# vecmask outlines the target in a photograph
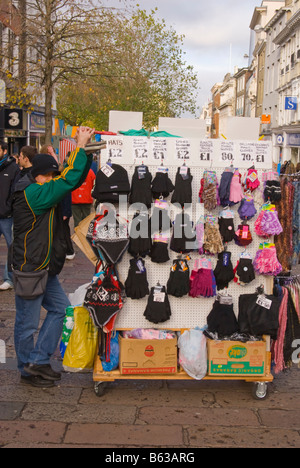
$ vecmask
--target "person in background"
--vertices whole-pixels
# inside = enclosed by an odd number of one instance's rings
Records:
[[[72,211],[74,219],[74,227],[77,227],[80,223],[83,220],[90,215],[92,207],[94,200],[91,195],[92,193],[96,178],[95,173],[90,169],[87,177],[85,181],[80,188],[72,192]]]
[[[19,154],[17,153],[13,153],[12,155],[11,153],[11,157],[13,157],[18,165]]]
[[[94,155],[93,157],[93,161],[92,164],[91,169],[95,174],[96,175],[97,175],[98,169],[98,160],[97,156]]]
[[[60,162],[58,160],[58,156],[55,151],[53,147],[54,146],[48,145],[43,145],[40,151],[40,154],[48,154],[52,156],[56,161],[56,162]]]
[[[24,177],[26,175],[31,171],[32,167],[33,160],[37,153],[37,149],[35,147],[31,146],[25,146],[21,148],[20,154],[18,159],[18,163],[19,167],[21,170],[20,177]]]
[[[6,241],[8,249],[9,249],[12,243],[12,229],[13,225],[12,210],[12,199],[14,188],[19,176],[20,170],[16,163],[15,158],[8,156],[8,145],[5,143],[0,141],[0,237],[3,235]],[[9,273],[8,268],[8,264],[6,263],[4,274],[4,282],[0,287],[0,291],[5,291],[13,289],[13,280],[12,273]]]

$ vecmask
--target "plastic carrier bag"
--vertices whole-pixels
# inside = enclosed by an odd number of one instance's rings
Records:
[[[119,332],[114,331],[108,334],[106,341],[106,348],[105,352],[101,357],[101,361],[104,372],[111,372],[119,367],[119,356],[120,352],[119,341]]]
[[[178,341],[179,353],[179,362],[187,374],[191,377],[197,380],[202,380],[206,376],[208,364],[207,363],[207,344],[206,337],[200,329],[196,328],[184,332],[180,337]]]
[[[64,370],[68,372],[77,372],[88,371],[93,368],[98,345],[98,331],[95,327],[87,309],[84,307],[74,307],[74,327],[64,356],[63,363]]]
[[[66,309],[66,315],[64,320],[63,327],[62,338],[60,344],[60,352],[63,359],[64,357],[68,343],[74,327],[74,307],[70,306]]]

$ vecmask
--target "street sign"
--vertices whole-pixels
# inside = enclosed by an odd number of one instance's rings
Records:
[[[286,97],[285,100],[285,110],[297,110],[297,97]]]
[[[262,115],[262,118],[261,123],[264,124],[271,124],[271,115]]]

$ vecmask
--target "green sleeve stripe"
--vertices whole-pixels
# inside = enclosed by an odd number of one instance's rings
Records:
[[[29,202],[33,211],[37,216],[45,213],[51,209],[63,200],[67,194],[74,190],[78,185],[81,182],[82,178],[90,167],[91,162],[91,158],[88,157],[83,149],[78,148],[71,153],[68,163],[68,165],[61,175],[44,184],[40,184],[36,183],[29,186],[26,190]]]
[[[55,209],[53,208],[51,211],[49,218],[49,222],[48,231],[49,239],[48,250],[46,258],[44,262],[40,267],[35,270],[36,271],[42,270],[44,268],[49,264],[51,255],[53,240],[53,223],[54,213]]]

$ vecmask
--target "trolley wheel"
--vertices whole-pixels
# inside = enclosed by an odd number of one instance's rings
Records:
[[[94,390],[97,397],[99,397],[103,396],[107,387],[107,383],[105,382],[95,382],[94,386]]]
[[[253,397],[257,400],[264,400],[268,398],[269,392],[268,384],[265,382],[257,382],[253,384]]]

